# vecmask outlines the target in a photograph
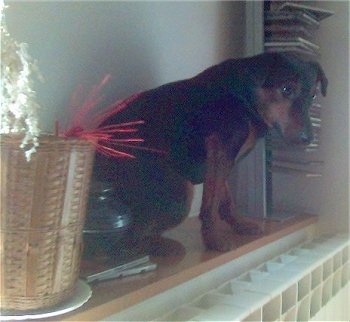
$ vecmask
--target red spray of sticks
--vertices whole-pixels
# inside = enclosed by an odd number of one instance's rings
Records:
[[[103,97],[100,93],[102,89],[112,77],[110,75],[106,75],[99,84],[93,87],[84,100],[82,100],[82,95],[83,89],[80,85],[72,95],[70,107],[76,111],[67,130],[59,133],[60,136],[67,137],[75,137],[89,141],[96,147],[97,152],[113,157],[120,158],[136,158],[133,154],[122,151],[119,149],[140,149],[160,153],[164,153],[163,151],[142,146],[139,145],[144,142],[144,139],[137,136],[138,126],[144,124],[144,120],[133,120],[128,122],[104,126],[100,126],[104,121],[122,111],[132,102],[139,97],[140,93],[131,96],[124,100],[115,102],[103,110],[98,111],[94,111],[98,104],[102,103]],[[59,124],[56,122],[56,131],[59,132]],[[130,134],[130,137],[125,138],[125,134]]]

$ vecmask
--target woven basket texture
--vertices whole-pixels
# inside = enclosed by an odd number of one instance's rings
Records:
[[[30,163],[26,161],[23,151],[19,146],[21,141],[20,137],[0,135],[1,159],[0,236],[0,308],[8,310],[27,310],[44,308],[58,304],[66,299],[74,293],[79,274],[82,245],[82,230],[84,224],[87,200],[94,155],[94,147],[86,141],[75,139],[66,139],[48,135],[40,138],[37,152],[33,154]]]

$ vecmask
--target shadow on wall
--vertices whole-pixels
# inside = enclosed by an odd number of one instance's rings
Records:
[[[228,58],[240,58],[244,56],[245,52],[245,11],[246,1],[222,1],[218,7],[218,15],[219,19],[217,21],[217,35],[216,39],[217,55],[218,61]]]
[[[208,67],[230,57],[241,56],[243,48],[244,2],[126,2],[71,2],[56,1],[52,2],[11,2],[6,12],[8,28],[12,36],[19,41],[28,43],[31,56],[37,60],[46,82],[36,84],[39,102],[44,108],[42,112],[42,123],[46,130],[53,130],[54,120],[64,117],[71,93],[81,82],[87,89],[100,81],[105,74],[110,73],[113,78],[109,85],[105,88],[106,104],[126,97],[135,92],[155,87],[168,82],[193,76]]]
[[[52,130],[54,120],[64,115],[64,109],[68,105],[71,92],[81,83],[88,89],[99,81],[106,73],[111,73],[113,78],[104,92],[108,102],[108,97],[113,101],[119,97],[124,97],[130,93],[131,88],[136,91],[151,86],[154,82],[153,73],[156,69],[157,62],[154,58],[153,45],[145,33],[144,25],[147,21],[147,17],[143,16],[142,4],[128,3],[121,3],[116,6],[114,2],[22,2],[11,3],[6,13],[8,28],[15,39],[29,44],[29,51],[33,58],[37,59],[40,70],[44,77],[44,83],[37,82],[36,86],[40,103],[44,108],[41,116],[46,130]]]

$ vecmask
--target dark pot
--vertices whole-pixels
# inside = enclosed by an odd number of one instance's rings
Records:
[[[84,248],[83,257],[86,258],[110,256],[116,253],[118,249],[118,242],[125,237],[132,222],[132,217],[129,207],[119,200],[112,186],[107,183],[95,182],[92,184],[88,204],[86,220],[83,232],[84,232]]]

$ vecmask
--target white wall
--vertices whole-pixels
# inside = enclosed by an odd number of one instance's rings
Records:
[[[320,196],[317,196],[313,199],[320,204],[321,226],[324,230],[333,230],[340,229],[349,232],[349,136],[349,89],[349,11],[350,9],[348,1],[318,1],[317,3],[320,7],[333,10],[336,14],[324,22],[317,41],[322,45],[322,52],[321,62],[327,72],[329,83],[329,88],[327,97],[323,100],[324,112],[322,116],[324,121],[323,134],[322,138],[323,142],[323,158],[325,162],[321,192]]]
[[[323,160],[324,164],[321,178],[307,178],[300,176],[294,176],[278,174],[274,174],[273,179],[275,201],[277,206],[304,211],[320,215],[320,229],[328,231],[342,230],[349,231],[349,1],[315,1],[313,5],[334,11],[334,15],[321,22],[320,28],[316,33],[315,43],[319,44],[321,48],[321,56],[319,60],[324,69],[329,81],[328,93],[326,97],[318,99],[322,106],[322,122],[321,147],[314,157],[319,160]]]
[[[37,85],[38,100],[44,107],[42,114],[42,129],[53,131],[54,120],[63,116],[71,94],[78,84],[83,83],[87,88],[96,83],[108,72],[114,77],[105,92],[110,101],[123,98],[134,92],[154,87],[167,82],[192,76],[206,68],[227,58],[242,55],[244,48],[244,2],[171,2],[65,1],[6,1],[9,6],[6,12],[7,25],[12,36],[19,41],[28,43],[30,54],[38,60],[39,67],[45,79],[45,83]]]

